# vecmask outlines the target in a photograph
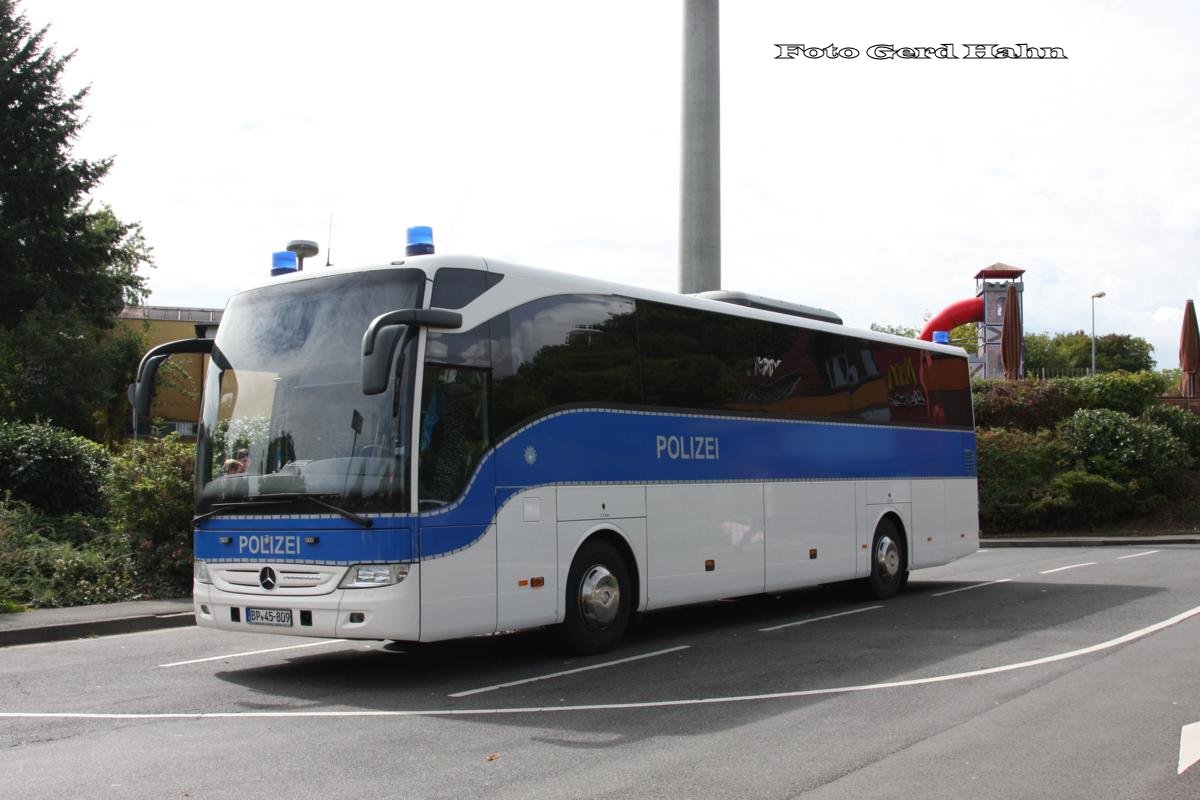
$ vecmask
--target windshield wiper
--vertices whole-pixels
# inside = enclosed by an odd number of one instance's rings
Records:
[[[365,516],[343,509],[316,496],[308,494],[299,494],[290,496],[296,500],[305,500],[315,504],[338,514],[344,518],[356,523],[365,528],[369,528],[373,527],[373,520]]]
[[[245,508],[285,504],[292,504],[302,501],[307,501],[339,515],[365,528],[373,528],[373,519],[355,513],[339,507],[316,496],[308,494],[281,494],[264,496],[269,499],[249,501],[239,501],[213,504],[211,510],[193,517],[192,524],[227,512]]]
[[[194,524],[200,521],[231,511],[243,508],[271,505],[275,505],[275,501],[234,501],[236,502],[214,503],[211,510],[193,517],[192,522]]]

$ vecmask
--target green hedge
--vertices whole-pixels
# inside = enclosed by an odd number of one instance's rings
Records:
[[[1070,470],[1053,477],[1045,489],[1029,506],[1031,517],[1038,526],[1078,527],[1080,523],[1093,524],[1108,522],[1128,516],[1136,507],[1136,487],[1119,483],[1107,477],[1078,470]]]
[[[1033,433],[1018,430],[984,429],[977,432],[980,516],[982,529],[988,532],[1014,530],[1043,525],[1043,510],[1033,506],[1056,475],[1068,468],[1072,455],[1069,447],[1048,431]]]
[[[1052,429],[1079,409],[1110,409],[1138,417],[1152,406],[1167,387],[1165,376],[1150,372],[1113,372],[1082,378],[1062,378],[1040,381],[975,380],[971,388],[976,426],[980,428],[1013,428],[1026,431]]]
[[[191,564],[194,446],[175,437],[127,443],[122,451],[111,457],[98,446],[46,425],[32,426],[2,425],[0,429],[8,434],[8,465],[21,465],[27,482],[0,496],[0,612],[36,607],[78,605],[150,597],[184,596],[191,590]],[[61,473],[33,480],[49,467],[58,464]],[[72,511],[82,505],[90,514]]]
[[[1103,476],[1122,483],[1137,483],[1143,496],[1170,493],[1179,486],[1184,473],[1193,463],[1185,445],[1165,427],[1136,419],[1122,412],[1105,409],[1084,409],[1077,412],[1060,426],[1060,437],[1071,447],[1074,458],[1079,467],[1090,473]]]
[[[114,458],[107,488],[111,508],[110,519],[114,532],[125,536],[132,551],[140,588],[150,594],[160,596],[181,596],[190,592],[192,583],[192,541],[193,485],[195,446],[172,435],[159,440],[147,439],[127,443],[121,453]]]
[[[103,486],[109,463],[107,451],[100,445],[62,429],[43,423],[31,424],[0,422],[0,494],[28,503],[43,511],[58,515],[79,513],[101,516],[108,511]]]
[[[1013,429],[980,429],[977,433],[979,465],[979,494],[981,527],[988,532],[1051,528],[1069,529],[1111,522],[1152,509],[1160,500],[1177,496],[1187,470],[1196,465],[1183,438],[1168,426],[1175,425],[1186,435],[1200,435],[1200,421],[1179,417],[1174,408],[1164,412],[1153,406],[1142,420],[1112,409],[1080,409],[1061,422],[1055,431],[1041,430],[1035,433]],[[1149,420],[1165,420],[1168,425],[1161,425]]]
[[[64,518],[51,516],[22,501],[0,499],[0,612],[18,611],[28,607],[57,607],[121,601],[139,597],[135,584],[132,561],[127,543],[109,530],[103,518],[72,515]]]
[[[1147,408],[1142,417],[1145,421],[1159,425],[1167,429],[1184,444],[1193,460],[1193,465],[1200,465],[1200,414],[1193,413],[1177,407],[1168,405],[1157,404]]]

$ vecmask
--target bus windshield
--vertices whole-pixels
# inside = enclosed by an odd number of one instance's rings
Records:
[[[232,298],[217,335],[205,386],[197,465],[198,506],[201,513],[214,510],[214,504],[269,500],[272,495],[324,497],[344,509],[362,511],[409,511],[408,441],[411,424],[411,378],[416,360],[410,352],[401,352],[390,392],[365,396],[361,389],[361,340],[369,322],[380,313],[421,306],[424,273],[413,269],[392,269],[301,280],[249,291]],[[406,351],[414,346],[409,336]]]

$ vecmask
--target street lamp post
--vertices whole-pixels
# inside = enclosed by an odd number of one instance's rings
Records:
[[[1095,300],[1104,297],[1106,293],[1103,291],[1091,295],[1092,330],[1091,341],[1091,374],[1096,375],[1096,349],[1095,326]]]

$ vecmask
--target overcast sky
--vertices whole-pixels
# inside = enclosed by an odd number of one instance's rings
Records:
[[[183,4],[153,0],[25,0],[19,7],[62,53],[78,50],[65,78],[69,88],[91,85],[78,155],[117,157],[111,173],[94,196],[126,220],[141,220],[159,266],[148,274],[153,304],[221,307],[233,291],[268,274],[271,253],[295,238],[316,239],[340,267],[401,257],[407,225],[432,224],[439,252],[464,252],[672,291],[677,288],[682,0],[583,2],[250,1]],[[1200,295],[1200,64],[1195,55],[1200,5],[1185,1],[945,2],[726,0],[721,9],[723,287],[830,308],[858,327],[874,322],[921,327],[923,315],[974,294],[974,273],[997,261],[1026,268],[1026,331],[1091,330],[1090,294],[1108,292],[1096,305],[1096,332],[1132,333],[1151,340],[1160,367],[1176,367],[1183,301]],[[872,44],[932,46],[944,43],[1022,43],[1063,48],[1068,60],[872,60],[865,53]],[[776,42],[858,48],[858,59],[776,60]]]

